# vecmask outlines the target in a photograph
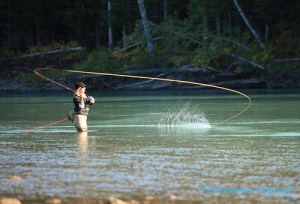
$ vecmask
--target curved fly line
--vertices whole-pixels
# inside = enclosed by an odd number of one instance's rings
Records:
[[[123,74],[119,74],[100,72],[92,72],[88,71],[72,70],[66,69],[62,70],[58,69],[50,68],[45,67],[47,68],[38,68],[32,71],[40,77],[66,89],[73,92],[76,91],[72,89],[47,77],[41,74],[40,71],[49,70],[59,71],[61,72],[76,73],[94,75],[108,76],[125,78],[144,79],[154,80],[161,81],[173,82],[177,83],[194,85],[212,88],[226,91],[234,93],[242,96],[247,99],[248,102],[246,107],[237,113],[222,121],[214,124],[214,126],[217,126],[222,124],[244,113],[251,105],[251,98],[245,94],[241,92],[231,89],[223,87],[210,84],[202,83],[197,82],[180,80],[164,78],[141,76]],[[64,121],[68,119],[66,118],[37,128],[31,129],[32,130],[48,127],[54,124],[56,124]]]

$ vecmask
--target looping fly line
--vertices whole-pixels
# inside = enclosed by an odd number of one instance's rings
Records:
[[[161,81],[173,82],[178,83],[195,85],[213,88],[223,90],[237,94],[242,96],[248,100],[248,104],[247,105],[244,109],[232,116],[220,122],[214,124],[214,126],[217,126],[226,122],[244,113],[251,105],[251,101],[250,97],[243,93],[235,90],[219,86],[208,84],[196,82],[180,80],[164,78],[152,77],[142,76],[130,75],[122,74],[118,74],[99,72],[80,71],[78,70],[69,70],[67,69],[63,70],[51,68],[39,68],[34,70],[33,72],[40,77],[64,88],[70,91],[74,92],[74,90],[68,87],[49,78],[39,73],[39,71],[46,70],[51,70],[64,72],[75,73],[85,74],[94,75],[110,76],[115,77],[130,78],[141,79],[145,79]]]

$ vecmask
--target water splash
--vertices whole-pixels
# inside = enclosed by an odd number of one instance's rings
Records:
[[[192,106],[190,102],[183,105],[185,106],[179,105],[175,105],[174,107],[168,108],[168,110],[167,111],[163,111],[163,115],[158,119],[158,126],[161,127],[183,127],[204,128],[210,128],[211,126],[208,121],[205,117],[204,113],[200,112],[199,109],[198,105],[193,105]]]

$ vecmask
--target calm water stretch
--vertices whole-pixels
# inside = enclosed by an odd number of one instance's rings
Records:
[[[265,92],[244,91],[252,98],[253,103],[249,110],[240,116],[219,126],[214,125],[242,110],[247,104],[247,100],[237,95],[220,91],[163,91],[157,92],[90,93],[96,99],[96,103],[91,109],[88,122],[89,133],[78,133],[69,121],[46,128],[29,132],[24,130],[46,124],[64,118],[69,110],[73,108],[71,93],[34,95],[0,96],[0,108],[2,116],[0,122],[0,197],[13,197],[22,200],[42,200],[54,197],[62,200],[75,199],[102,199],[111,196],[124,199],[135,199],[142,200],[147,196],[152,196],[159,200],[168,200],[171,195],[176,196],[177,200],[190,201],[203,201],[210,203],[221,201],[230,201],[282,203],[296,203],[300,201],[300,96],[299,91],[285,92],[287,91]]]

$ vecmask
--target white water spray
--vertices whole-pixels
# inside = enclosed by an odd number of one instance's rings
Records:
[[[197,105],[193,106],[192,107],[191,103],[186,103],[184,106],[180,105],[174,105],[176,106],[170,108],[166,111],[164,111],[162,116],[157,120],[158,122],[158,126],[161,127],[181,127],[202,128],[210,128],[211,126],[205,116],[199,109]]]

